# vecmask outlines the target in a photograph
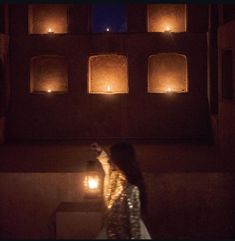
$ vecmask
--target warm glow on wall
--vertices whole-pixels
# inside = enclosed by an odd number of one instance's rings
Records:
[[[160,54],[149,56],[148,75],[148,93],[180,93],[188,91],[187,70],[187,60],[185,55],[174,53],[160,53]]]
[[[31,59],[30,68],[30,87],[31,93],[44,93],[61,92],[65,92],[69,89],[68,88],[67,64],[65,58],[61,56],[53,56],[47,55],[45,56],[38,56],[34,57]]]
[[[29,31],[30,34],[37,34],[58,33],[67,33],[68,31],[68,25],[67,21],[68,17],[67,18],[68,6],[65,4],[30,4],[29,7],[28,17]]]
[[[186,5],[184,4],[148,4],[148,32],[186,32]]]
[[[113,54],[109,54],[105,55],[101,55],[91,56],[89,59],[88,88],[88,92],[94,94],[111,94],[124,93],[128,93],[128,82],[127,57],[123,55]]]

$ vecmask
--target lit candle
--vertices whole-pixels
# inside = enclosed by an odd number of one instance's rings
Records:
[[[110,85],[108,85],[107,88],[107,92],[110,92],[111,90]]]
[[[167,90],[167,92],[172,92],[172,89],[168,87]]]
[[[165,32],[170,33],[171,31],[170,27],[168,26],[166,26]]]
[[[48,30],[48,33],[52,34],[53,33],[54,33],[50,27]]]
[[[110,28],[106,28],[106,31],[109,32],[110,30]]]
[[[51,93],[51,89],[48,89],[47,92],[50,93]]]

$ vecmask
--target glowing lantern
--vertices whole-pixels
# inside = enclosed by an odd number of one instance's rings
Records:
[[[100,197],[101,193],[101,186],[102,188],[101,181],[101,176],[97,169],[96,165],[96,161],[93,161],[91,160],[87,162],[86,173],[85,180],[84,178],[85,193],[85,197],[88,198],[95,198]]]

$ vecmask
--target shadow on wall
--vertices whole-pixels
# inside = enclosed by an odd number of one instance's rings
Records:
[[[3,58],[0,54],[0,144],[3,143],[4,139],[5,120],[5,116],[4,118],[5,112],[5,100],[4,85],[5,87],[4,80],[5,80],[4,67],[3,61],[2,58]]]

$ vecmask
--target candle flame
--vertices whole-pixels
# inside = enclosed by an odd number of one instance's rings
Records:
[[[50,29],[49,27],[48,32],[51,33],[52,31],[51,27]]]
[[[173,90],[171,88],[167,88],[167,91],[170,92]]]
[[[165,32],[166,32],[170,33],[171,31],[170,27],[168,26],[166,26]]]
[[[110,85],[107,86],[107,91],[110,92],[111,90]]]
[[[106,28],[106,31],[109,32],[111,30],[108,28]]]
[[[51,89],[48,89],[47,92],[50,93],[51,93]]]
[[[89,179],[88,177],[88,183],[87,183],[89,188],[92,189],[97,189],[98,187],[98,181],[94,178],[90,177]]]

